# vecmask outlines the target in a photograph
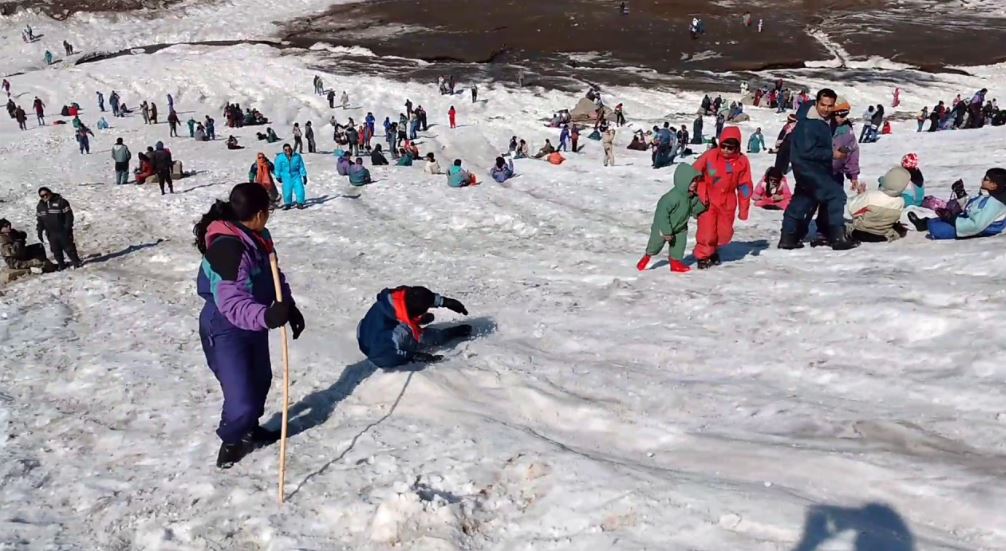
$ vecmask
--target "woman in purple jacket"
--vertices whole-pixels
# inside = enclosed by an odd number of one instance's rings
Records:
[[[284,276],[280,273],[283,301],[277,303],[269,258],[274,249],[266,224],[269,218],[270,203],[268,193],[261,185],[245,182],[234,187],[227,202],[217,201],[194,227],[195,243],[203,258],[197,278],[197,293],[206,300],[199,318],[199,334],[209,367],[219,381],[224,397],[221,419],[217,432],[222,441],[217,460],[217,467],[228,468],[255,449],[278,441],[279,433],[259,427],[258,419],[262,416],[272,377],[267,330],[290,324],[294,339],[298,338],[306,325],[294,301]]]

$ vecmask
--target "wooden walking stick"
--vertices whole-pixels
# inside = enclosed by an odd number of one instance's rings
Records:
[[[285,500],[286,438],[287,440],[288,416],[289,388],[289,351],[286,325],[281,326],[283,374],[283,395],[279,469],[278,493],[279,503],[283,504]],[[270,256],[270,264],[275,288],[276,302],[282,302],[283,297],[277,257],[274,251]]]

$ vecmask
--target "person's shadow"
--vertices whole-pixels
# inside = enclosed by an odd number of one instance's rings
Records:
[[[856,532],[854,543],[854,551],[915,551],[915,540],[903,518],[889,506],[878,503],[870,503],[860,508],[851,508],[823,505],[817,505],[810,508],[806,516],[803,537],[792,551],[815,551],[830,540],[847,531]]]

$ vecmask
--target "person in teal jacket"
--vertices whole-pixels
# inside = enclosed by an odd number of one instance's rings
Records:
[[[766,148],[764,139],[761,128],[757,128],[754,134],[750,136],[747,147],[747,152],[755,154],[759,153]]]
[[[980,194],[973,198],[968,198],[962,181],[958,180],[952,187],[958,205],[963,204],[963,208],[953,209],[941,209],[937,211],[939,218],[920,218],[913,212],[907,216],[918,231],[928,231],[928,237],[935,240],[958,239],[973,237],[987,237],[997,235],[1006,231],[1006,169],[1000,168],[989,169],[982,181]]]
[[[354,165],[350,166],[348,170],[348,176],[351,185],[358,187],[373,183],[369,170],[363,166],[363,161],[362,157],[357,157]]]
[[[458,158],[447,171],[448,185],[453,188],[457,188],[466,187],[475,183],[475,179],[472,174],[462,168],[462,161]]]
[[[411,167],[413,164],[413,159],[411,154],[407,152],[404,148],[400,148],[399,152],[400,156],[396,164],[398,166],[402,166]]]
[[[293,198],[296,194],[297,209],[305,208],[307,176],[306,167],[299,153],[294,153],[290,144],[284,144],[282,152],[278,155],[274,164],[274,173],[282,184],[283,190],[284,210],[289,210],[293,205]]]

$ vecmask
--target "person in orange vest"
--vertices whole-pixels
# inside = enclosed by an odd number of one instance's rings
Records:
[[[699,270],[720,264],[718,249],[731,242],[734,230],[735,215],[743,221],[747,220],[750,207],[750,199],[754,189],[749,161],[741,151],[742,136],[739,127],[731,126],[723,130],[718,148],[711,149],[701,156],[692,166],[703,175],[705,185],[700,186],[701,202],[708,205],[708,210],[699,216],[694,253]]]

